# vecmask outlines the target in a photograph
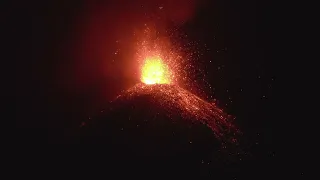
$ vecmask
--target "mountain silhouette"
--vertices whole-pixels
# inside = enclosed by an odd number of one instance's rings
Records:
[[[213,104],[207,103],[191,93],[175,85],[160,84],[152,85],[137,84],[137,85],[126,91],[109,104],[108,107],[96,116],[89,119],[80,126],[79,131],[79,135],[76,139],[76,144],[80,144],[85,149],[90,149],[94,151],[93,156],[103,157],[112,160],[127,160],[160,164],[163,163],[169,165],[177,164],[202,166],[205,164],[219,164],[226,161],[226,157],[230,155],[228,144],[232,145],[233,143],[229,141],[233,134],[237,130],[225,119],[229,117]]]

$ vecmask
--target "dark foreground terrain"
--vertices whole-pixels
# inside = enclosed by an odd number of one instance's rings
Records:
[[[174,112],[170,111],[179,101],[173,99],[170,101],[171,107],[169,110],[163,106],[163,99],[159,99],[162,95],[153,93],[161,91],[157,88],[150,92],[146,93],[138,89],[134,95],[129,91],[110,104],[105,109],[95,116],[91,117],[84,121],[71,132],[69,132],[69,136],[48,145],[43,146],[41,142],[32,146],[29,141],[24,141],[27,147],[24,149],[30,149],[33,157],[40,158],[46,164],[49,162],[55,162],[56,166],[65,167],[85,172],[96,172],[104,177],[113,177],[113,173],[118,176],[131,177],[131,175],[146,176],[151,178],[161,176],[171,177],[176,176],[181,178],[186,177],[192,177],[196,178],[207,177],[223,179],[238,179],[252,177],[256,175],[268,177],[264,169],[261,165],[263,162],[254,161],[249,152],[245,152],[240,143],[239,145],[219,139],[210,128],[199,121],[192,121],[193,116],[184,116],[178,111],[179,106]]]
[[[201,118],[208,117],[204,110],[206,106],[193,95],[175,86],[162,85],[145,87],[141,85],[137,85],[120,96],[114,101],[108,104],[104,110],[94,116],[88,118],[71,130],[48,140],[46,129],[41,132],[28,129],[19,131],[16,151],[18,156],[26,159],[24,168],[36,164],[48,169],[55,167],[64,168],[68,171],[79,173],[93,173],[103,177],[122,177],[145,176],[151,178],[160,176],[185,178],[190,177],[199,178],[206,177],[222,179],[243,179],[257,177],[262,180],[273,176],[271,162],[265,156],[251,152],[252,148],[243,143],[241,134],[226,131],[222,128],[229,125],[223,123],[213,123],[212,128],[216,124],[216,129],[222,129],[223,136],[217,136],[214,130],[200,121]],[[185,110],[185,100],[195,101],[190,104],[202,107],[199,111],[202,115]],[[230,134],[237,138],[238,142],[229,141]],[[216,115],[225,116],[225,114],[212,111]],[[178,93],[184,94],[179,98]]]

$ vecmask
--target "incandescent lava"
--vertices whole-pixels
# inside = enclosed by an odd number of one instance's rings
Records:
[[[170,84],[171,82],[171,74],[169,69],[167,65],[163,63],[161,58],[159,57],[147,57],[142,68],[141,79],[142,82],[146,84]]]

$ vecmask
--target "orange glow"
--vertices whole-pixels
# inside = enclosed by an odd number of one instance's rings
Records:
[[[171,78],[170,72],[169,69],[165,63],[164,65],[164,63],[160,57],[147,57],[142,67],[141,76],[141,81],[146,84],[170,84],[171,82],[170,78]]]
[[[138,78],[139,78],[141,82],[147,85],[158,84],[178,84],[179,79],[180,75],[180,64],[182,57],[176,49],[177,47],[173,45],[169,39],[166,34],[161,34],[152,27],[147,26],[141,31],[136,31],[135,37],[137,37],[136,46],[136,53],[135,59],[137,60],[139,68]]]

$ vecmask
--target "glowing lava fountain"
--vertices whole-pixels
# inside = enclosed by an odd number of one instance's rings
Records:
[[[141,81],[146,84],[170,84],[171,82],[171,74],[169,69],[167,65],[165,64],[164,63],[160,57],[147,57],[142,68],[141,77]]]
[[[131,102],[142,97],[147,96],[149,100],[151,100],[155,107],[159,108],[158,114],[164,110],[166,115],[174,120],[174,117],[180,117],[185,120],[194,123],[200,122],[210,128],[218,139],[227,141],[236,142],[235,136],[239,131],[230,120],[234,119],[223,111],[214,103],[209,103],[188,91],[180,87],[180,85],[194,88],[193,85],[189,86],[187,82],[195,82],[195,79],[190,78],[190,75],[195,74],[195,69],[198,68],[194,66],[187,60],[191,58],[183,54],[179,48],[172,45],[168,38],[159,38],[155,32],[148,28],[143,32],[143,39],[138,41],[136,54],[140,69],[140,81],[142,82],[127,90],[124,94],[117,97],[117,102]]]

